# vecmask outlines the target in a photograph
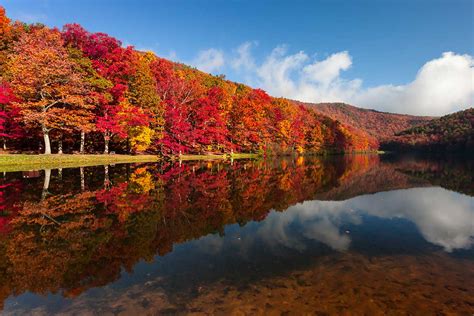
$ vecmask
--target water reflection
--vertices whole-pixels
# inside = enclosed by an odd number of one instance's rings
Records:
[[[290,207],[283,213],[272,212],[257,229],[251,226],[245,227],[238,232],[245,235],[248,230],[252,231],[239,244],[238,252],[242,252],[248,246],[254,245],[257,239],[265,243],[268,249],[275,249],[277,253],[281,252],[281,246],[302,251],[306,249],[308,239],[321,242],[335,250],[342,251],[348,250],[351,244],[351,232],[344,227],[368,224],[365,220],[368,216],[380,219],[404,219],[414,224],[425,240],[435,245],[439,245],[446,251],[450,252],[456,249],[470,249],[474,242],[474,199],[468,196],[461,195],[441,188],[414,188],[409,190],[398,190],[361,196],[344,201],[307,201]],[[205,241],[210,245],[205,247],[216,253],[216,248],[229,247],[229,245],[222,245],[224,241],[214,236]],[[388,243],[387,248],[392,247]]]
[[[213,298],[225,305],[231,303],[215,293],[229,287],[245,296],[249,285],[278,277],[287,282],[283,275],[303,269],[313,269],[315,264],[334,278],[334,262],[341,263],[356,274],[367,268],[367,260],[376,257],[384,264],[399,261],[421,270],[413,256],[428,256],[433,263],[420,273],[435,273],[449,265],[453,280],[472,278],[472,247],[474,240],[474,213],[472,160],[437,160],[392,157],[381,161],[378,156],[362,155],[330,158],[292,158],[270,161],[235,161],[231,163],[172,163],[157,165],[123,165],[22,173],[7,173],[0,182],[0,302],[5,302],[4,312],[27,312],[36,307],[43,312],[82,312],[101,309],[114,313],[113,302],[121,300],[127,313],[149,310],[175,312],[190,312],[189,297]],[[455,292],[455,302],[463,311],[469,304],[460,293],[472,294],[472,286]],[[137,307],[131,292],[140,300],[147,298],[148,303]],[[199,289],[204,283],[210,291],[205,296]],[[205,301],[195,300],[196,308],[203,308]],[[463,261],[450,255],[462,251]],[[322,301],[309,300],[309,306]],[[464,176],[452,179],[452,174]],[[436,290],[439,284],[430,286]]]

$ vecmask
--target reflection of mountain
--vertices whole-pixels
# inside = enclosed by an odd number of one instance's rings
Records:
[[[468,157],[458,156],[437,157],[421,156],[413,156],[389,156],[384,158],[380,164],[373,156],[369,159],[370,163],[364,164],[360,161],[354,164],[354,159],[360,159],[360,156],[350,160],[347,167],[346,176],[339,177],[338,184],[326,191],[317,193],[315,197],[321,200],[344,200],[364,194],[370,194],[379,192],[417,187],[438,186],[454,191],[472,196],[474,196],[474,161]]]
[[[233,164],[199,163],[144,166],[133,168],[122,166],[66,171],[62,174],[54,172],[50,183],[41,179],[26,180],[7,175],[5,182],[16,181],[24,191],[16,195],[20,200],[15,203],[15,212],[7,212],[9,224],[0,241],[0,301],[11,294],[20,294],[26,291],[44,294],[51,292],[73,297],[92,287],[103,286],[119,278],[123,267],[129,272],[141,259],[152,260],[156,254],[165,255],[176,245],[214,233],[224,234],[224,227],[236,223],[240,225],[265,219],[262,228],[280,218],[294,224],[293,212],[273,213],[268,217],[271,210],[285,211],[294,204],[318,198],[343,200],[366,193],[430,185],[428,180],[419,180],[407,175],[413,163],[406,164],[402,161],[380,161],[378,156],[361,155],[357,156],[342,156],[334,159],[304,158],[270,161],[241,161]],[[306,211],[308,218],[299,213],[302,236],[286,243],[300,245],[308,238],[322,242],[337,250],[347,249],[352,241],[350,237],[340,233],[340,223],[350,215],[344,210],[355,207],[344,202],[318,202],[326,208],[339,210],[321,217],[312,210]],[[438,238],[433,234],[444,229],[442,225],[433,232],[421,230],[426,239],[449,250],[459,248],[444,237]],[[268,241],[284,241],[284,234],[271,236]],[[370,209],[370,204],[356,204],[357,207]],[[214,249],[221,240],[213,235]],[[458,168],[453,161],[445,170]],[[429,166],[434,162],[424,161],[418,163]],[[406,218],[416,223],[416,219],[405,214]],[[357,217],[352,217],[352,224],[359,223]],[[380,217],[399,216],[388,213]],[[459,190],[469,192],[460,184]],[[294,206],[299,208],[311,202]],[[466,241],[462,239],[460,245],[465,245]],[[310,220],[312,225],[303,225]],[[279,231],[272,226],[271,231]],[[339,213],[346,215],[337,218]]]
[[[448,157],[450,156],[436,159],[431,158],[419,159],[414,158],[410,159],[397,160],[393,162],[391,167],[407,175],[429,182],[431,185],[440,186],[447,189],[469,195],[474,197],[474,159],[471,157]]]
[[[322,200],[344,200],[364,194],[369,194],[386,191],[416,187],[432,186],[430,182],[404,173],[394,169],[393,166],[386,164],[378,164],[368,169],[363,172],[354,174],[340,182],[339,185],[333,188],[328,191],[316,194],[316,198]]]

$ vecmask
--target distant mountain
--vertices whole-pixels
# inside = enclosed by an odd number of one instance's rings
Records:
[[[419,126],[413,127],[397,133],[381,146],[387,149],[400,151],[401,150],[440,151],[466,151],[474,153],[474,107],[466,110],[461,111],[432,120]]]
[[[369,109],[360,108],[344,103],[306,103],[294,101],[297,104],[301,104],[311,108],[318,113],[339,121],[343,124],[352,126],[356,129],[361,130],[374,137],[381,143],[386,141],[392,137],[397,133],[402,131],[424,123],[433,119],[435,117],[421,116],[416,116],[383,112]]]

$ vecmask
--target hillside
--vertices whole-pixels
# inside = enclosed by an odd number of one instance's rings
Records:
[[[271,97],[264,91],[226,80],[223,76],[214,76],[185,65],[161,58],[150,52],[141,52],[104,33],[91,33],[78,24],[66,24],[61,30],[40,24],[29,24],[10,21],[0,5],[0,136],[4,146],[19,152],[69,153],[80,152],[152,153],[165,155],[246,152],[273,154],[345,152],[376,150],[379,144],[362,131],[329,118],[307,107],[297,105],[285,99]]]
[[[151,52],[142,52],[131,46],[124,47],[121,41],[104,33],[91,33],[78,24],[67,24],[61,30],[38,24],[28,24],[10,21],[0,5],[0,140],[3,148],[22,153],[98,153],[149,153],[173,156],[181,154],[215,154],[235,152],[247,152],[272,155],[298,153],[333,153],[371,151],[379,149],[379,144],[391,143],[392,148],[408,148],[405,144],[419,144],[427,147],[430,141],[437,144],[464,143],[472,141],[465,135],[470,129],[461,123],[461,131],[440,127],[440,132],[434,125],[426,130],[411,130],[394,138],[395,134],[427,122],[433,118],[380,112],[356,107],[341,103],[329,103],[313,104],[271,97],[265,91],[227,80],[222,76],[215,76],[157,56]],[[424,139],[429,131],[431,140]]]
[[[418,116],[381,112],[375,110],[359,108],[345,103],[305,103],[294,101],[297,104],[302,104],[312,109],[318,113],[339,121],[344,124],[349,125],[355,128],[366,132],[381,142],[383,142],[399,132],[424,123],[434,118],[432,117],[422,116]]]
[[[400,132],[386,142],[382,147],[392,150],[412,150],[435,151],[463,151],[474,152],[474,107],[466,110],[458,112],[435,119],[426,123]]]

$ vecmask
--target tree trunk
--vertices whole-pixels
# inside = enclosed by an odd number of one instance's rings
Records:
[[[51,154],[51,148],[49,135],[49,131],[47,129],[43,128],[43,133],[45,148],[44,150],[44,154]]]
[[[7,143],[6,139],[3,139],[3,150],[6,151],[7,151]]]
[[[109,154],[109,136],[105,136],[104,134],[104,154]]]
[[[85,148],[85,132],[83,131],[81,131],[81,135],[80,148],[80,154],[84,154]]]
[[[109,167],[108,165],[104,165],[104,188],[107,189],[108,189],[110,185],[109,172]]]
[[[85,179],[84,168],[82,167],[80,167],[80,178],[81,188],[81,192],[84,192],[85,190]]]
[[[41,200],[44,200],[46,197],[47,196],[50,182],[51,174],[51,169],[46,169],[44,170],[45,174],[43,188]]]
[[[59,140],[58,145],[58,154],[63,154],[63,141],[61,140]]]
[[[62,173],[63,169],[62,168],[58,168],[58,177],[61,181],[62,179]]]

